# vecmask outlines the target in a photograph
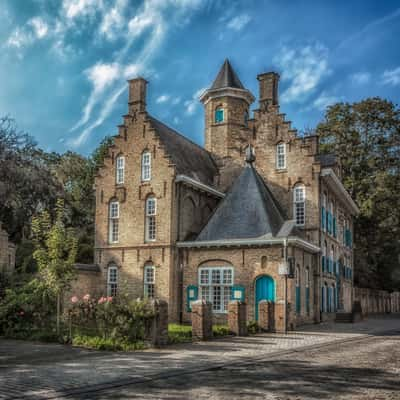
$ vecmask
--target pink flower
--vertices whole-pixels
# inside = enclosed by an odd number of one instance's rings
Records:
[[[24,311],[20,311],[19,315],[23,316],[24,315]]]
[[[98,304],[102,304],[107,301],[107,298],[106,297],[102,297],[98,300]]]
[[[71,299],[72,304],[73,303],[77,303],[79,300],[77,296],[73,296]]]
[[[113,298],[114,297],[110,296],[108,298],[107,296],[107,301],[110,302],[112,302]]]
[[[90,294],[85,294],[87,295],[83,296],[83,300],[88,301],[90,298]]]

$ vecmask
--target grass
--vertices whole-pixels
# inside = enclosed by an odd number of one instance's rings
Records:
[[[173,344],[176,343],[182,343],[191,341],[192,337],[192,329],[191,325],[169,324],[168,335],[169,333],[169,343]],[[230,333],[229,329],[227,325],[213,325],[213,337],[220,337],[229,335]]]

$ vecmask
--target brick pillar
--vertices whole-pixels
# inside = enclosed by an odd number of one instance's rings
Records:
[[[277,303],[274,305],[275,323],[275,331],[278,332],[285,332],[285,307],[284,303]],[[287,329],[289,330],[290,325],[289,316],[289,311],[288,314]]]
[[[231,332],[238,336],[247,336],[248,332],[247,331],[247,307],[246,303],[239,301],[231,301],[228,305],[228,325]]]
[[[153,347],[159,347],[164,346],[168,344],[168,303],[165,301],[156,299],[152,301],[152,305],[154,310],[155,316],[154,316],[151,328],[151,339]]]
[[[192,313],[191,311],[192,327],[192,338],[194,341],[201,340],[208,340],[212,338],[212,313],[211,304],[203,300],[198,300],[191,303]]]
[[[275,330],[275,303],[265,300],[263,300],[259,302],[258,307],[258,324],[261,329],[265,331],[271,331]]]

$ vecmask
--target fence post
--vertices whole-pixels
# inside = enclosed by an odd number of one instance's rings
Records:
[[[231,301],[228,305],[228,322],[229,330],[233,333],[238,336],[247,336],[248,332],[247,331],[247,307],[245,302],[237,301]]]
[[[151,301],[154,312],[154,317],[152,322],[151,331],[151,339],[153,347],[160,347],[164,346],[168,344],[168,303],[163,300],[155,299]]]
[[[194,341],[199,340],[208,340],[212,338],[212,317],[211,304],[203,300],[198,300],[191,303],[192,313],[191,311],[192,327],[192,338]]]

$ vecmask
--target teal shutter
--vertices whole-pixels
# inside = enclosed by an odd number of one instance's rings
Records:
[[[299,314],[300,314],[301,310],[301,297],[300,286],[296,286],[296,313]]]
[[[325,256],[322,256],[321,260],[322,264],[322,272],[325,272]]]
[[[337,218],[333,217],[333,235],[336,239],[336,219]]]
[[[215,121],[216,123],[220,123],[223,122],[224,118],[224,110],[220,108],[215,111]]]
[[[325,228],[325,209],[323,206],[321,209],[321,225],[323,231]]]
[[[198,298],[198,287],[194,285],[189,285],[187,288],[187,311],[190,312],[191,312],[191,302],[196,301]]]
[[[245,289],[243,286],[237,285],[238,286],[233,286],[231,289],[231,300],[235,300],[244,302],[245,300]]]
[[[321,307],[320,305],[321,312],[322,312],[326,311],[324,309],[325,299],[325,295],[324,291],[325,293],[324,287],[321,287]]]

